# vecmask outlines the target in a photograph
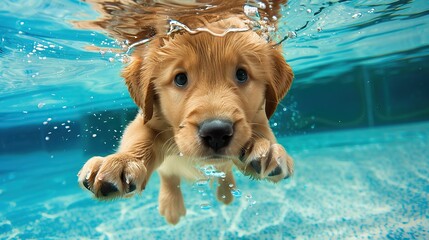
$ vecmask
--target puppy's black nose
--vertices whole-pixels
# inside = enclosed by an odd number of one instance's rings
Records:
[[[199,127],[199,133],[198,131],[199,136],[204,144],[208,147],[212,148],[214,151],[218,151],[219,149],[228,145],[233,135],[233,125],[230,121],[217,119],[207,120],[201,123]]]

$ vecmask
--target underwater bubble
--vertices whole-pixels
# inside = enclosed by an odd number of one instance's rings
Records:
[[[92,136],[94,139],[97,135],[98,134],[93,134]]]
[[[203,196],[207,196],[207,193],[202,189],[198,189],[198,192]]]
[[[44,107],[46,104],[41,102],[42,103],[38,103],[37,107],[40,109]]]
[[[233,184],[232,184],[227,185],[231,188],[235,185]]]
[[[206,170],[205,168],[204,173],[206,176],[211,176],[213,174],[213,170],[207,169]]]
[[[266,9],[266,5],[262,2],[257,2],[257,7],[260,9],[264,9],[262,10]]]
[[[181,151],[178,155],[181,157],[185,156],[184,155]],[[115,131],[116,133],[116,130]]]
[[[211,209],[212,206],[208,203],[204,203],[200,204],[200,209],[204,210],[208,210]]]
[[[306,12],[308,13],[312,13],[312,10],[311,9],[307,9]]]
[[[209,181],[209,179],[200,179],[196,181],[195,184],[195,185],[199,187],[208,185]]]
[[[109,60],[109,62],[113,63],[115,60],[114,58],[110,57]]]
[[[360,18],[362,15],[362,13],[356,13],[352,15],[352,18],[357,19],[355,18]]]
[[[52,120],[52,118],[47,118],[47,120],[48,122]]]
[[[288,37],[288,38],[292,38],[292,39],[297,37],[297,33],[294,31],[290,31],[287,33]]]
[[[45,121],[44,120],[43,125],[47,125],[48,123],[49,122]]]
[[[210,165],[202,168],[201,169],[204,173],[205,175],[210,176],[212,175],[215,170],[214,166]]]
[[[128,55],[125,54],[121,56],[123,57],[120,58],[120,62],[125,63],[129,63],[131,59],[130,58]]]
[[[47,141],[51,140],[50,139],[49,136],[46,136],[45,139]]]
[[[247,17],[253,20],[258,21],[260,20],[260,16],[258,10],[258,8],[256,7],[245,4],[244,7],[244,12]]]
[[[226,176],[226,174],[224,172],[220,171],[214,171],[212,174],[212,176],[220,178],[225,178]]]
[[[238,189],[233,189],[235,190],[231,190],[231,193],[234,197],[239,198],[243,195],[242,194],[240,190]]]

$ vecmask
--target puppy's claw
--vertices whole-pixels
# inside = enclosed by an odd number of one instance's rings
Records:
[[[88,179],[85,179],[82,183],[85,188],[89,190],[90,190],[89,182]]]
[[[88,180],[91,176],[92,172],[90,171],[89,171],[86,176],[85,179]],[[79,173],[79,175],[80,175],[80,174]]]

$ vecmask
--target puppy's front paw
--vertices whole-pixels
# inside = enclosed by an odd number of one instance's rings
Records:
[[[273,182],[277,182],[282,179],[287,178],[293,174],[293,161],[292,159],[281,145],[276,143],[272,145],[269,140],[265,139],[257,139],[254,143],[247,148],[243,149],[243,153],[240,159],[244,165],[244,170],[245,174],[251,175],[258,179],[265,179],[269,180]]]
[[[146,176],[146,168],[144,165],[143,161],[135,159],[133,156],[121,153],[117,153],[104,157],[94,157],[88,160],[78,174],[78,181],[81,186],[89,190],[94,194],[96,198],[103,199],[109,199],[117,197],[127,197],[132,195],[136,192],[140,192],[144,188]]]

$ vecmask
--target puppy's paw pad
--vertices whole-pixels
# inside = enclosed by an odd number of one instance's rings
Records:
[[[258,160],[254,160],[250,162],[250,164],[256,173],[259,174],[261,173],[261,162],[259,158]]]
[[[280,175],[282,172],[282,168],[279,166],[277,166],[274,170],[270,172],[268,176],[270,177]]]
[[[129,187],[128,192],[130,192],[130,193],[136,190],[136,185],[134,184],[130,184]]]
[[[106,197],[110,195],[111,194],[118,192],[119,190],[115,185],[109,182],[106,182],[102,181],[101,183],[100,192],[102,196]]]

